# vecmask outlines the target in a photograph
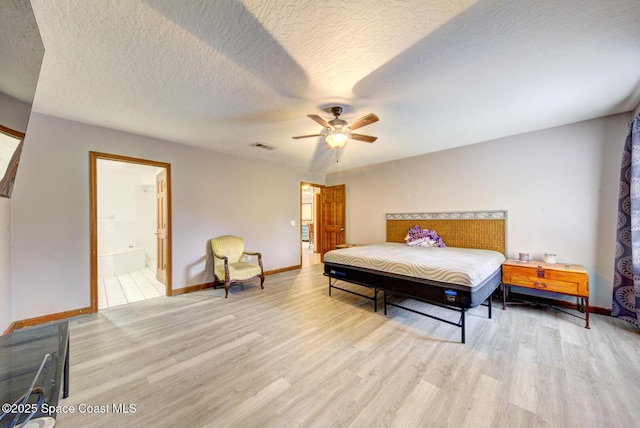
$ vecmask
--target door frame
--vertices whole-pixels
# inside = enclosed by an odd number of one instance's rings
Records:
[[[299,233],[299,237],[298,239],[300,247],[300,266],[302,266],[302,220],[302,211],[303,189],[306,185],[307,186],[319,188],[321,193],[325,185],[317,184],[309,182],[300,182],[299,195]],[[321,240],[322,232],[322,225],[320,219],[316,219],[318,234],[314,238],[316,241],[316,246],[319,238]],[[317,212],[317,210],[314,210],[314,216]],[[320,205],[319,210],[323,209]]]
[[[165,282],[166,296],[172,296],[172,222],[171,218],[172,207],[171,164],[163,162],[106,153],[90,151],[90,244],[91,248],[90,257],[90,312],[94,313],[98,312],[98,224],[97,201],[97,161],[100,159],[165,168],[167,175],[167,261],[167,277]]]

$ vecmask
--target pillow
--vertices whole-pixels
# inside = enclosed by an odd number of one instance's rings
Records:
[[[415,227],[409,228],[407,236],[405,238],[407,245],[415,247],[419,246],[424,247],[446,247],[446,245],[438,234],[435,230],[429,229],[425,230],[416,225]]]

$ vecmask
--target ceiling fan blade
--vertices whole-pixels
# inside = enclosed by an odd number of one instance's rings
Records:
[[[325,136],[322,134],[311,134],[309,135],[295,136],[291,138],[295,139],[299,139],[313,137]]]
[[[349,125],[350,130],[354,130],[378,121],[379,119],[375,114],[371,113],[355,121]]]
[[[370,143],[372,143],[377,140],[377,137],[367,135],[351,133],[349,138],[356,140],[365,142]]]
[[[330,129],[332,128],[330,124],[325,120],[321,117],[317,115],[311,114],[307,115],[307,116],[324,127],[325,128]]]

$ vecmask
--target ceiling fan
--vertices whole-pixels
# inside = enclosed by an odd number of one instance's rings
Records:
[[[371,143],[377,140],[377,137],[362,134],[354,133],[352,131],[378,121],[379,119],[375,114],[371,113],[355,121],[350,124],[339,117],[342,112],[342,107],[336,106],[331,108],[331,112],[334,116],[334,120],[326,121],[318,115],[311,114],[307,116],[325,128],[322,133],[298,136],[291,137],[294,139],[298,139],[312,137],[324,136],[326,141],[329,145],[329,148],[340,148],[350,139]]]

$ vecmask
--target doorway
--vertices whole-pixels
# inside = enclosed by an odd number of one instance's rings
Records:
[[[301,203],[300,209],[301,245],[301,266],[303,267],[315,265],[321,263],[321,237],[320,228],[321,210],[322,206],[321,201],[321,192],[323,186],[310,183],[301,183],[300,197]]]
[[[109,154],[90,152],[91,177],[91,309],[93,313],[101,309],[155,297],[171,295],[170,212],[170,164]]]

